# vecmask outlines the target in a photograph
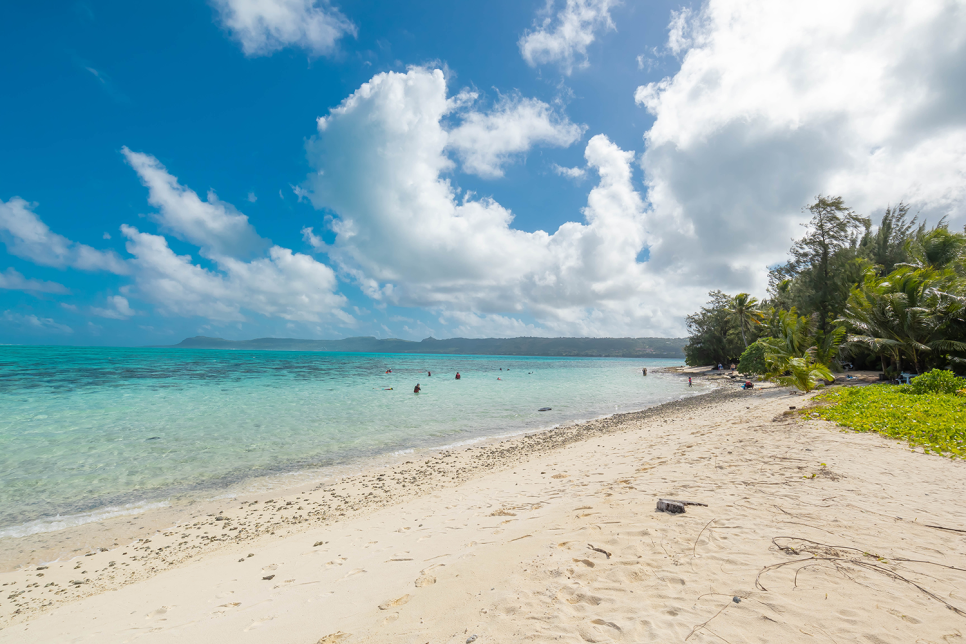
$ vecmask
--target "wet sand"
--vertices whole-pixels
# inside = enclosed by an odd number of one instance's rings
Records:
[[[910,450],[906,445],[874,435],[848,433],[799,413],[806,399],[777,388],[747,392],[728,385],[710,394],[643,411],[416,459],[273,497],[248,498],[201,510],[174,528],[72,559],[0,573],[0,641],[147,641],[418,642],[593,641],[956,641],[966,630],[966,562],[966,486],[966,463]],[[653,509],[660,496],[702,502],[679,516]]]

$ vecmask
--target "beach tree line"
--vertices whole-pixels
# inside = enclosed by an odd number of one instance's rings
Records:
[[[931,227],[910,213],[907,204],[887,208],[877,226],[847,207],[841,197],[820,196],[805,209],[812,215],[803,237],[793,242],[787,262],[770,269],[767,297],[760,301],[746,293],[732,295],[713,290],[706,305],[686,319],[690,339],[684,350],[688,365],[737,363],[742,372],[760,374],[808,390],[848,363],[857,368],[878,369],[892,376],[904,371],[920,373],[936,368],[966,372],[966,232],[951,231],[944,218]]]

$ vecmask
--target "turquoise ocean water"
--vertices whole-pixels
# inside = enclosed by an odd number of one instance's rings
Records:
[[[410,449],[454,445],[481,438],[512,434],[647,407],[698,392],[671,375],[642,376],[641,369],[682,363],[674,360],[598,359],[193,350],[0,346],[0,536],[16,536],[60,525],[52,519],[158,502],[181,494],[213,494],[251,478],[344,465],[369,457]],[[418,382],[423,392],[412,394]]]

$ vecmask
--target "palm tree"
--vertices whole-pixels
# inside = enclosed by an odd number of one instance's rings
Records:
[[[951,266],[955,261],[961,257],[966,249],[966,235],[949,232],[947,223],[943,220],[932,230],[928,232],[921,230],[906,245],[906,253],[912,257],[911,267],[919,268],[928,268],[943,269]]]
[[[870,271],[861,285],[853,289],[842,320],[859,332],[848,336],[848,342],[862,344],[879,354],[885,368],[885,357],[889,356],[900,371],[903,356],[909,359],[917,373],[921,373],[929,359],[940,354],[966,352],[966,344],[949,332],[949,323],[962,316],[966,301],[952,291],[956,285],[955,274],[950,270],[904,266],[882,279],[877,279]]]
[[[740,293],[732,298],[729,308],[726,310],[738,324],[740,329],[744,346],[746,349],[749,344],[746,337],[746,329],[753,325],[759,325],[764,316],[759,309],[759,303],[757,298],[752,297],[747,293]]]
[[[807,316],[799,316],[794,307],[788,311],[781,311],[777,313],[778,320],[776,337],[761,338],[757,341],[765,347],[765,360],[769,370],[766,377],[785,385],[792,385],[802,391],[808,392],[815,388],[819,380],[833,381],[830,366],[837,364],[838,356],[845,334],[845,328],[841,326],[836,327],[826,333],[817,328],[817,315]]]
[[[833,377],[829,369],[826,365],[816,362],[810,354],[806,353],[803,357],[793,358],[786,363],[786,375],[779,376],[775,379],[783,386],[793,386],[803,392],[808,393],[817,387],[820,381],[832,381]]]
[[[899,369],[901,357],[899,346],[900,342],[893,330],[894,326],[889,309],[887,300],[879,291],[874,271],[870,270],[866,274],[864,282],[858,286],[854,287],[847,302],[842,321],[855,332],[847,335],[846,341],[851,344],[857,344],[865,346],[880,357],[882,371],[886,372],[886,357],[891,358]]]

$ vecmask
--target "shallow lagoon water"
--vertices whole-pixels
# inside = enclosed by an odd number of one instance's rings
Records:
[[[109,508],[139,508],[180,494],[213,493],[248,479],[333,466],[403,450],[451,445],[482,438],[519,433],[651,406],[697,392],[677,377],[653,373],[643,378],[641,369],[681,364],[674,359],[557,358],[148,349],[2,346],[0,350],[0,536],[21,534],[25,525],[57,527],[56,517],[79,517]],[[418,382],[423,391],[412,394]]]

